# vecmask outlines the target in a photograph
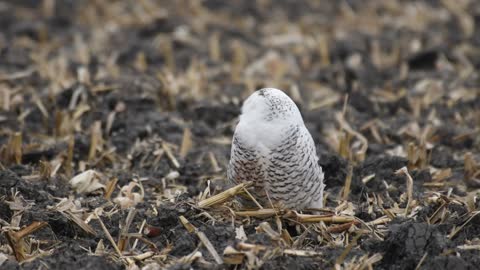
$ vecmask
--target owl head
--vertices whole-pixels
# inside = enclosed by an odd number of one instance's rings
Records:
[[[282,91],[274,88],[264,88],[256,91],[246,99],[242,107],[242,111],[241,120],[253,121],[276,122],[290,122],[297,121],[304,122],[298,108],[291,98]]]

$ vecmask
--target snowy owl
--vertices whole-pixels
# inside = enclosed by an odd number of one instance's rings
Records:
[[[244,101],[239,122],[236,127],[232,142],[230,162],[228,166],[227,177],[232,184],[238,184],[245,181],[253,181],[253,196],[264,206],[270,206],[269,202],[292,209],[319,208],[323,207],[324,173],[319,165],[314,143],[311,135],[307,129],[298,108],[291,98],[282,91],[274,88],[264,88],[255,92]]]

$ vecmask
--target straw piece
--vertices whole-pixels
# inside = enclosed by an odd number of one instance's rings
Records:
[[[410,175],[408,171],[407,167],[402,167],[402,168],[396,171],[395,174],[404,174],[407,178],[407,205],[405,208],[405,215],[407,215],[413,199],[413,179]]]
[[[197,206],[200,208],[205,208],[220,204],[235,196],[236,194],[241,193],[243,189],[248,187],[252,185],[252,182],[245,182],[231,188],[211,197],[198,202]]]

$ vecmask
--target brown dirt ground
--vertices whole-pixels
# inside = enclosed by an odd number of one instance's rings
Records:
[[[0,269],[257,269],[370,269],[476,269],[480,263],[480,203],[478,199],[480,181],[480,2],[471,0],[413,1],[394,0],[294,1],[238,1],[157,1],[20,0],[0,2]],[[326,207],[323,221],[310,222],[287,210],[268,217],[242,216],[234,199],[203,209],[197,202],[226,189],[225,172],[229,157],[230,142],[243,98],[264,85],[283,89],[296,101],[314,138],[326,178]],[[89,169],[92,175],[82,175],[86,190],[81,191],[69,183],[73,177]],[[407,173],[394,173],[405,166]]]

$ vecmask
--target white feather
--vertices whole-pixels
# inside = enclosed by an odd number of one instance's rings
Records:
[[[269,121],[264,117],[270,113],[271,108],[268,100],[260,95],[260,91],[256,91],[246,99],[242,107],[242,113],[240,116],[240,120],[235,131],[242,139],[244,143],[251,147],[269,148],[273,148],[281,142],[284,129],[293,123],[303,124],[303,119],[297,107],[291,98],[282,91],[274,88],[264,88],[263,90],[268,91],[269,95],[282,101],[284,105],[289,107],[292,111],[286,114],[285,117],[275,118]]]

